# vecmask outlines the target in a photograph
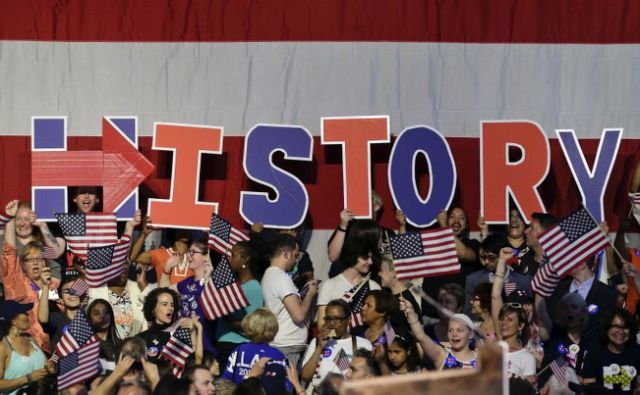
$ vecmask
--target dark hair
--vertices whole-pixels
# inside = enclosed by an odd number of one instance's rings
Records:
[[[203,365],[194,365],[186,368],[183,372],[181,377],[193,381],[193,376],[196,370],[200,369],[205,370],[209,373],[209,368]]]
[[[185,363],[185,367],[188,368],[198,366],[198,367],[202,366],[208,370],[213,364],[216,360],[216,355],[209,351],[203,351],[202,359],[201,364],[195,364],[195,353],[193,353],[186,359]],[[222,364],[219,365],[222,366]]]
[[[278,234],[274,239],[272,246],[272,257],[277,257],[281,255],[286,251],[293,252],[297,246],[299,246],[298,242],[293,236],[286,234]]]
[[[629,311],[623,308],[616,307],[607,314],[602,321],[602,329],[600,333],[600,339],[603,345],[605,345],[609,342],[608,331],[612,328],[614,317],[619,317],[624,323],[624,327],[629,329],[630,333],[629,337],[625,345],[626,349],[636,344],[637,323]]]
[[[346,317],[350,317],[351,315],[351,308],[349,303],[342,299],[334,299],[330,301],[329,301],[325,307],[325,310],[332,307],[337,307],[342,309],[345,316]]]
[[[522,306],[518,307],[515,305],[508,303],[504,303],[499,312],[499,319],[503,320],[507,315],[512,313],[515,314],[518,321],[518,325],[525,324],[518,338],[524,343],[524,339],[528,339],[529,329],[529,325],[527,319],[525,310]]]
[[[329,372],[321,382],[316,389],[318,395],[339,395],[339,389],[335,386],[335,381],[344,381],[345,379],[343,375],[333,372]]]
[[[480,303],[480,309],[485,310],[491,311],[491,301],[492,283],[479,283],[473,290],[472,294],[472,298],[478,298]]]
[[[130,349],[126,354],[136,360],[142,359],[146,357],[146,344],[145,340],[139,337],[135,336],[133,337],[128,337],[123,340],[122,341],[117,350],[117,356],[116,360],[119,360],[121,354],[124,347],[131,344]]]
[[[263,275],[265,269],[261,263],[259,254],[249,241],[240,241],[233,246],[236,247],[241,251],[242,256],[247,259],[246,263],[250,270],[254,278],[260,281]]]
[[[165,375],[162,376],[155,389],[153,393],[155,395],[188,395],[190,387],[192,384],[190,380],[183,378],[178,379],[172,375]]]
[[[480,249],[488,253],[493,253],[499,255],[501,248],[508,246],[507,241],[503,234],[491,234],[486,237],[482,242],[480,246]]]
[[[234,391],[233,390],[233,395],[249,395],[266,394],[265,389],[261,386],[259,378],[254,377],[250,377],[238,383]]]
[[[380,254],[377,246],[374,248],[368,243],[361,240],[353,239],[347,239],[344,244],[340,254],[340,259],[343,263],[345,269],[353,267],[357,264],[359,257],[366,258],[371,256],[373,261],[374,256],[379,258]]]
[[[447,221],[449,220],[448,219],[452,214],[454,210],[458,209],[462,211],[465,217],[466,221],[466,225],[465,229],[463,229],[461,234],[462,238],[468,238],[469,232],[469,220],[466,212],[462,207],[456,206],[451,206],[447,211]]]
[[[374,359],[372,351],[367,350],[362,348],[358,348],[353,354],[353,359],[357,358],[361,358],[365,360],[365,365],[371,375],[376,376],[381,376],[381,371],[375,359]]]
[[[62,290],[63,286],[67,284],[75,281],[78,280],[79,276],[77,275],[68,275],[63,278],[59,285],[59,290]]]
[[[385,314],[385,317],[388,319],[390,315],[398,311],[399,307],[398,299],[388,292],[381,290],[371,290],[366,297],[372,296],[375,301],[375,310],[376,312]]]
[[[423,368],[423,363],[417,348],[416,343],[410,332],[402,328],[394,328],[396,336],[392,342],[392,344],[395,344],[404,350],[408,353],[407,364],[407,368],[408,372],[415,372],[419,368]]]
[[[455,297],[459,307],[464,307],[466,300],[466,296],[464,288],[458,284],[454,283],[449,283],[441,286],[439,290],[438,294],[443,293],[449,294]]]
[[[377,250],[382,231],[378,223],[371,219],[359,219],[353,221],[349,229],[349,232],[347,236],[347,240],[354,240],[366,245],[375,250]]]
[[[534,212],[533,214],[532,212],[532,219],[534,219],[538,221],[540,225],[541,230],[545,230],[559,222],[558,221],[557,219],[554,215],[547,213]]]
[[[115,317],[113,309],[109,302],[103,299],[94,299],[88,306],[86,311],[88,320],[91,325],[91,311],[96,305],[101,304],[105,306],[111,316],[110,323],[107,335],[107,341],[111,341],[113,348],[114,354],[116,349],[117,350],[120,345],[121,341],[118,334],[117,329],[115,322]]]
[[[147,394],[152,394],[150,386],[143,382],[138,380],[133,380],[135,381],[121,381],[118,385],[114,393],[118,393],[120,389],[132,387],[137,388],[144,391]]]
[[[173,300],[174,304],[174,308],[172,316],[172,323],[178,320],[180,312],[180,296],[177,292],[170,288],[156,288],[149,293],[146,298],[144,304],[143,309],[144,315],[146,320],[152,323],[151,326],[155,325],[155,318],[154,311],[158,302],[158,299],[160,295],[165,293],[170,294]]]

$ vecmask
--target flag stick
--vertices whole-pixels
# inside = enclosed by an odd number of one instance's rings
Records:
[[[622,262],[626,261],[610,239],[609,240],[609,235],[605,233],[603,229],[600,226],[600,224],[590,212],[584,204],[582,204],[583,207],[588,214],[591,218],[598,226],[599,229],[606,238],[609,244],[613,250]]]

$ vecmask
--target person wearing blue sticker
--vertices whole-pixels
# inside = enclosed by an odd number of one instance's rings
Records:
[[[614,394],[619,395],[626,394],[633,395],[638,388],[637,374],[640,369],[640,348],[636,343],[635,334],[637,330],[637,325],[634,318],[627,310],[620,308],[614,308],[605,318],[602,323],[602,330],[599,345],[591,347],[585,357],[584,368],[582,372],[583,381],[586,393]]]
[[[406,314],[407,319],[411,326],[412,334],[427,356],[433,361],[434,365],[438,370],[457,369],[468,369],[477,367],[477,352],[471,349],[469,345],[471,340],[475,338],[474,325],[470,318],[463,314],[455,314],[449,319],[448,338],[450,347],[443,347],[436,343],[426,335],[420,322],[417,315],[410,304],[405,301],[400,301],[400,310]]]
[[[329,302],[326,306],[326,313],[323,327],[320,328],[317,338],[312,339],[303,358],[303,366],[300,374],[303,381],[310,382],[311,387],[317,387],[330,372],[344,374],[338,364],[341,351],[351,361],[355,350],[360,349],[373,350],[370,342],[362,337],[349,334],[348,329],[351,312],[350,305],[342,299],[336,299]]]

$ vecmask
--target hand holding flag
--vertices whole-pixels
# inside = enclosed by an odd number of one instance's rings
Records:
[[[210,224],[210,230],[208,240],[208,247],[223,255],[230,255],[230,252],[233,245],[240,241],[244,241],[249,240],[249,237],[242,231],[234,227],[226,220],[214,213],[213,213]]]

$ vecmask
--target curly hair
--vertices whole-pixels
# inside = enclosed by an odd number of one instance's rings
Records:
[[[146,298],[144,304],[143,309],[144,315],[146,320],[150,322],[155,323],[155,309],[157,305],[160,295],[166,293],[171,295],[173,300],[174,306],[172,317],[172,323],[178,320],[180,312],[180,296],[177,292],[172,289],[168,288],[156,288],[149,293]]]

